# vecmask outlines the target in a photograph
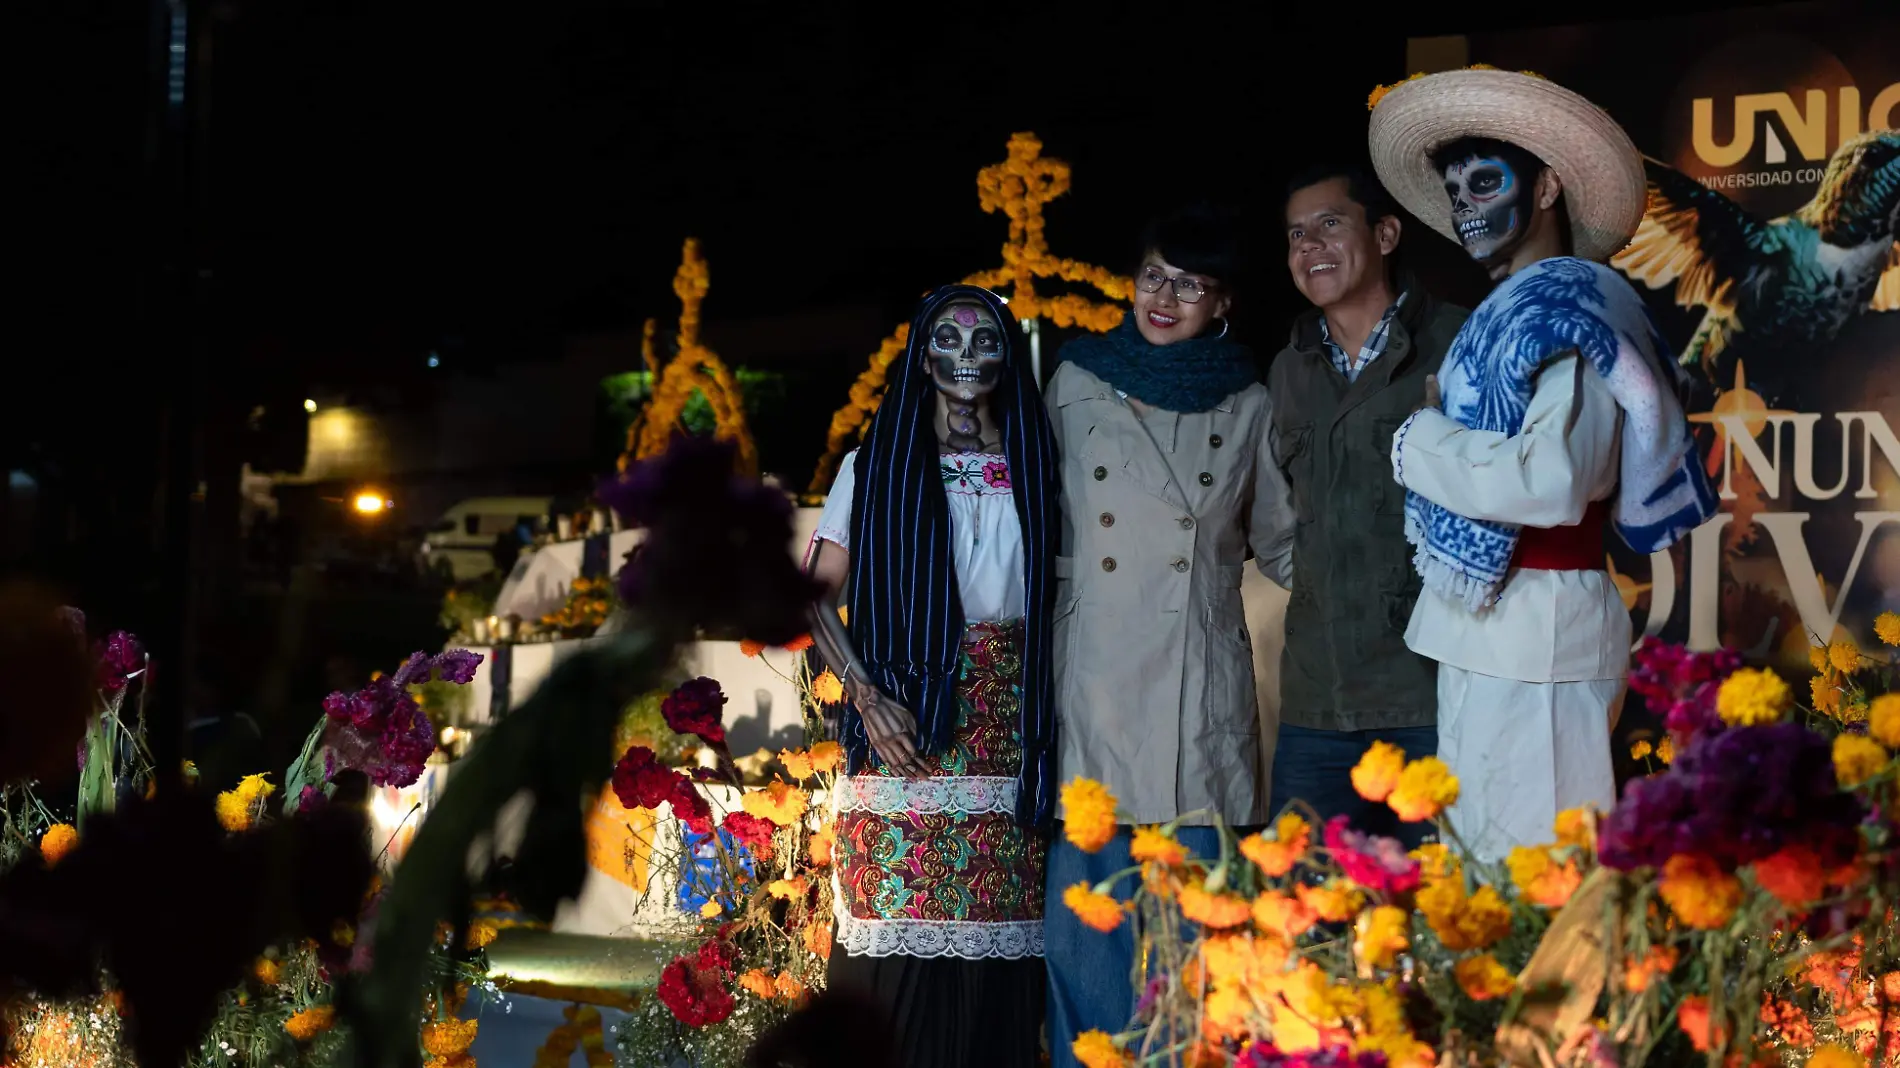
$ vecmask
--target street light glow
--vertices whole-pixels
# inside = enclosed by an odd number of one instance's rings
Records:
[[[353,504],[355,510],[366,515],[379,513],[391,507],[393,503],[380,495],[372,492],[359,493],[354,499]]]
[[[303,406],[307,413],[313,413],[317,411],[317,403],[312,399],[304,399]]]

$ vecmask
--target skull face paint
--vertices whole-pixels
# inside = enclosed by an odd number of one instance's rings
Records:
[[[939,309],[923,358],[943,403],[947,444],[961,452],[980,452],[983,447],[983,420],[979,410],[998,383],[1003,369],[1004,334],[996,317],[986,306],[957,302]]]
[[[1493,156],[1473,156],[1445,167],[1445,189],[1450,201],[1454,229],[1467,253],[1481,264],[1509,257],[1528,233],[1533,202],[1525,193],[1536,176],[1521,174],[1509,161]]]

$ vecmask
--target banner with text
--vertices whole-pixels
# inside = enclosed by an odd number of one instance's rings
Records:
[[[1609,561],[1640,635],[1653,634],[1708,649],[1726,643],[1787,668],[1806,664],[1810,637],[1849,636],[1869,648],[1877,613],[1900,610],[1900,250],[1900,48],[1900,17],[1851,4],[1816,3],[1692,17],[1411,41],[1411,70],[1433,71],[1479,63],[1538,73],[1587,96],[1617,119],[1648,158],[1651,210],[1635,241],[1613,262],[1644,295],[1697,388],[1692,413],[1725,509],[1684,544],[1644,561],[1615,543]]]

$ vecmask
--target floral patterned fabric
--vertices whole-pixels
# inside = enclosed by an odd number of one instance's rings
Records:
[[[966,454],[946,455],[941,458],[940,469],[946,491],[950,493],[1008,495],[1012,489],[1006,458],[997,454]]]
[[[835,866],[838,940],[848,952],[860,956],[1032,957],[1042,953],[1044,843],[1039,836],[1014,824],[1015,781],[1023,754],[1018,730],[1021,624],[976,623],[969,626],[962,648],[958,688],[959,714],[954,743],[936,758],[933,776],[919,781],[893,776],[879,761],[864,774],[841,780],[834,802],[838,809]]]

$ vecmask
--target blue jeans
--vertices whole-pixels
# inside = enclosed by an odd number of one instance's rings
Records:
[[[1409,823],[1401,822],[1386,804],[1364,801],[1352,787],[1350,772],[1374,741],[1384,741],[1403,749],[1408,760],[1437,754],[1437,728],[1432,726],[1352,731],[1320,730],[1281,724],[1274,758],[1270,810],[1276,817],[1289,802],[1299,800],[1314,808],[1322,822],[1344,814],[1356,830],[1397,838],[1409,849],[1416,848],[1434,825],[1425,822]]]
[[[1045,956],[1048,973],[1048,1024],[1053,1068],[1078,1068],[1070,1047],[1077,1034],[1093,1029],[1115,1034],[1128,1029],[1136,1004],[1134,969],[1135,945],[1131,922],[1126,921],[1113,932],[1101,933],[1085,926],[1061,900],[1063,891],[1077,883],[1093,885],[1130,866],[1131,830],[1124,825],[1107,845],[1095,854],[1082,853],[1058,833],[1048,852],[1045,915]],[[1212,827],[1180,827],[1176,836],[1195,857],[1218,857],[1220,846]],[[1113,895],[1127,901],[1138,885],[1138,877],[1128,876],[1114,886]]]

